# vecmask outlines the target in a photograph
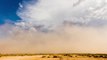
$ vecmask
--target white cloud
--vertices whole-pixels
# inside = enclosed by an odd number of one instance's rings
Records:
[[[38,2],[35,2],[35,0],[33,1],[36,3],[30,4],[26,4],[25,8],[20,10],[19,12],[18,10],[18,15],[22,18],[23,22],[24,20],[26,25],[27,22],[27,24],[31,23],[33,27],[34,26],[42,25],[43,27],[40,28],[43,29],[49,29],[51,30],[56,28],[62,25],[64,25],[62,24],[66,21],[73,23],[85,25],[87,25],[91,23],[89,22],[94,20],[97,21],[97,19],[103,20],[102,21],[107,19],[106,14],[107,16],[107,10],[106,5],[107,7],[106,3],[107,4],[106,0],[38,0]],[[100,24],[99,22],[98,24]]]

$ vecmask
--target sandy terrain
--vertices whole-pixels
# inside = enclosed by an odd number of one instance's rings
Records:
[[[0,60],[59,60],[59,58],[42,58],[35,56],[8,56],[6,57],[1,57]]]
[[[0,60],[107,60],[107,58],[42,58],[35,56],[4,56],[6,57],[1,57]]]

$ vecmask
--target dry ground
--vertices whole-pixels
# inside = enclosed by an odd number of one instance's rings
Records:
[[[35,55],[31,56],[4,56],[0,57],[0,60],[107,60],[107,58],[97,57],[98,58],[92,57],[88,57],[85,55],[86,56],[81,55],[83,56],[77,55],[70,55],[70,57],[67,55]],[[99,54],[98,56],[100,56]],[[93,56],[93,55],[92,54],[92,56]]]

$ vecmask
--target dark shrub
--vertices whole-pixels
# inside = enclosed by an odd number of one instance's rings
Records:
[[[53,56],[53,58],[58,58],[58,56]]]
[[[46,56],[42,56],[42,58],[46,58]]]

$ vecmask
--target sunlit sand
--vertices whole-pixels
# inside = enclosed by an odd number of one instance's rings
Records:
[[[28,55],[18,56],[2,56],[1,55],[0,60],[107,60],[107,55],[105,54],[49,54],[43,55],[45,54],[41,55],[30,55],[26,56]]]

